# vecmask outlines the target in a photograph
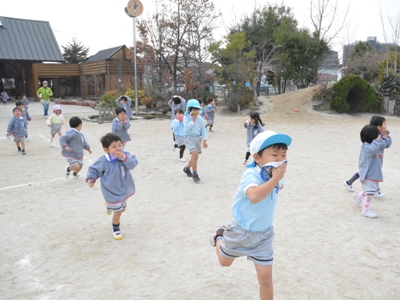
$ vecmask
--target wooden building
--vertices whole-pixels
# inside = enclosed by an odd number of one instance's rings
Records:
[[[134,75],[133,52],[124,45],[103,50],[92,56],[86,62],[79,64],[66,64],[50,25],[48,21],[37,21],[4,17],[0,17],[0,90],[5,89],[10,96],[18,98],[23,94],[38,101],[36,94],[37,89],[41,86],[42,81],[47,80],[55,93],[54,97],[59,97],[55,88],[58,79],[73,76],[80,77],[80,96],[84,99],[99,99],[107,90],[120,90],[134,86]]]

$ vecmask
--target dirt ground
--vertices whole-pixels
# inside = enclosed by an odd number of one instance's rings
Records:
[[[130,130],[132,140],[125,148],[138,157],[139,165],[132,171],[137,191],[128,201],[128,207],[121,220],[122,241],[112,239],[111,217],[107,215],[99,183],[91,190],[84,181],[89,165],[103,154],[99,138],[111,130],[111,123],[100,124],[84,121],[82,130],[94,154],[86,153],[81,179],[65,179],[64,172],[67,162],[61,155],[57,136],[56,147],[49,147],[50,132],[43,117],[41,103],[33,103],[29,109],[33,119],[29,124],[29,138],[25,157],[18,153],[15,144],[5,138],[7,125],[12,115],[12,103],[0,107],[0,166],[0,221],[0,299],[258,299],[258,286],[254,265],[244,258],[237,259],[230,268],[220,268],[213,248],[207,240],[217,227],[231,220],[231,204],[244,169],[242,163],[246,150],[246,134],[243,123],[248,116],[248,111],[237,114],[227,113],[221,108],[216,113],[214,133],[209,133],[209,148],[204,150],[199,160],[200,183],[196,184],[181,171],[185,164],[178,160],[178,152],[172,152],[170,120],[134,120]],[[289,134],[294,140],[288,151],[288,166],[284,188],[280,194],[275,218],[274,263],[273,267],[275,299],[398,299],[400,291],[400,191],[398,184],[400,176],[400,144],[398,140],[400,129],[400,118],[385,116],[394,144],[385,151],[382,190],[387,196],[372,201],[372,208],[379,216],[376,220],[362,217],[350,193],[341,184],[358,170],[358,157],[361,144],[359,134],[362,127],[369,122],[370,114],[344,115],[314,112],[310,107],[311,88],[261,100],[261,117],[267,129]],[[90,107],[63,106],[63,113],[67,120],[74,115],[81,117],[96,114]],[[353,186],[358,192],[362,188],[358,180]],[[63,132],[70,128],[66,125]]]

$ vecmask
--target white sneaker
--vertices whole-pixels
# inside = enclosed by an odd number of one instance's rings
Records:
[[[349,186],[345,180],[343,183],[343,184],[346,188],[347,189],[351,192],[355,192],[355,191],[350,184]]]
[[[179,158],[180,161],[182,162],[186,162],[186,159],[182,157],[183,158]]]
[[[54,147],[54,143],[52,142],[50,142],[50,147]]]
[[[245,158],[243,161],[243,165],[247,166],[245,165],[247,165],[247,160]]]
[[[382,192],[379,192],[375,194],[375,198],[376,197],[380,198],[385,196],[386,195]]]
[[[365,211],[361,212],[361,214],[362,216],[370,218],[374,218],[378,217],[378,215],[372,211],[370,210],[366,211],[368,212],[363,212]]]
[[[359,197],[359,194],[355,193],[354,195],[353,193],[353,197],[355,201],[356,206],[360,208],[361,208],[362,197]]]

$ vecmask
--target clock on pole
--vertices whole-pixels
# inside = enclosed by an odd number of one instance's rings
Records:
[[[126,9],[125,7],[125,11],[129,16],[133,17],[137,17],[140,16],[143,12],[143,4],[138,0],[130,0],[128,3]]]

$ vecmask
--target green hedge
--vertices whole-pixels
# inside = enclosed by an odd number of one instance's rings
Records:
[[[358,90],[362,95],[362,99],[359,110],[356,112],[369,112],[373,113],[381,111],[381,102],[378,96],[375,91],[369,83],[363,79],[358,75],[351,74],[344,77],[339,81],[332,87],[333,92],[332,109],[333,109],[340,113],[350,113],[350,106],[347,101],[348,95],[351,90],[354,89]]]

